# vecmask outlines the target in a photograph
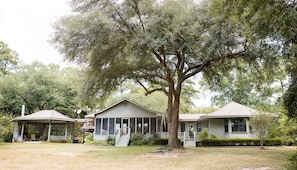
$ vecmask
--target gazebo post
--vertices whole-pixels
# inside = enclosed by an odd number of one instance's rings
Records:
[[[22,122],[21,135],[21,141],[23,142],[24,128],[25,122]]]
[[[49,121],[49,125],[48,136],[47,142],[50,142],[50,138],[51,130],[51,121]]]
[[[67,133],[68,129],[67,122],[66,122],[65,135],[65,140],[67,140]]]

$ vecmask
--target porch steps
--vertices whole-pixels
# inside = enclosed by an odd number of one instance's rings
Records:
[[[129,142],[128,135],[122,135],[119,140],[117,144],[115,145],[118,146],[123,147],[127,147]]]
[[[185,140],[184,143],[184,147],[196,147],[196,141],[194,140]]]

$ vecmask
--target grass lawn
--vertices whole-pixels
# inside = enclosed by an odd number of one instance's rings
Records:
[[[154,170],[159,169],[181,169],[222,170],[233,169],[238,170],[245,169],[245,170],[261,168],[264,169],[285,169],[286,157],[289,152],[296,151],[297,147],[268,147],[264,150],[261,150],[257,147],[205,147],[189,148],[167,152],[163,152],[158,149],[161,147],[151,147],[147,146],[135,147],[136,146],[128,147],[98,146],[78,144],[39,143],[0,143],[0,169],[82,169],[86,170],[97,169],[150,169]]]

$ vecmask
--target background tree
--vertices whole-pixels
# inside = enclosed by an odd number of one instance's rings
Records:
[[[156,1],[150,0],[146,1],[138,0],[114,1],[93,1],[73,0],[71,4],[74,14],[61,18],[55,25],[55,33],[52,39],[56,46],[66,59],[87,65],[88,75],[88,87],[90,95],[94,94],[100,97],[106,97],[122,83],[127,80],[133,80],[144,88],[147,95],[157,91],[163,91],[167,96],[167,106],[169,137],[169,146],[173,148],[180,147],[177,138],[179,108],[182,90],[185,81],[197,74],[203,72],[204,77],[210,82],[219,83],[220,76],[237,65],[236,61],[257,64],[262,62],[253,62],[258,56],[265,57],[264,51],[270,46],[263,40],[252,40],[252,36],[244,33],[249,29],[242,21],[232,17],[227,17],[223,15],[228,9],[224,8],[224,3],[220,1],[202,2],[172,0]]]
[[[18,54],[14,51],[10,49],[8,45],[1,41],[0,42],[0,76],[3,77],[9,73],[10,71],[15,70],[16,67],[18,63]]]
[[[13,127],[11,122],[9,121],[13,118],[11,117],[13,116],[1,113],[0,114],[0,142],[11,142],[12,140],[12,133]]]
[[[253,129],[253,133],[257,134],[257,135],[259,138],[260,139],[261,149],[264,149],[264,145],[266,137],[268,136],[269,130],[271,130],[273,122],[274,116],[270,114],[266,113],[262,111],[258,111],[260,112],[253,113],[253,114],[249,120],[249,124],[251,125]]]
[[[76,110],[81,109],[83,101],[80,96],[82,79],[81,73],[79,70],[67,68],[61,69],[56,65],[45,65],[38,62],[35,62],[29,65],[24,65],[20,67],[17,73],[9,75],[4,79],[0,80],[1,89],[0,90],[0,108],[3,113],[12,114],[16,116],[20,115],[22,104],[26,105],[26,113],[30,114],[43,109],[51,110],[54,109],[63,113],[71,117],[76,117]]]

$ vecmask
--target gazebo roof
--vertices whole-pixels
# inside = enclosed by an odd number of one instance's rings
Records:
[[[59,123],[70,122],[74,122],[75,120],[64,115],[54,110],[41,110],[39,111],[29,115],[17,117],[12,119],[11,121],[19,121],[34,122],[38,122],[43,123],[51,121],[53,123]]]

